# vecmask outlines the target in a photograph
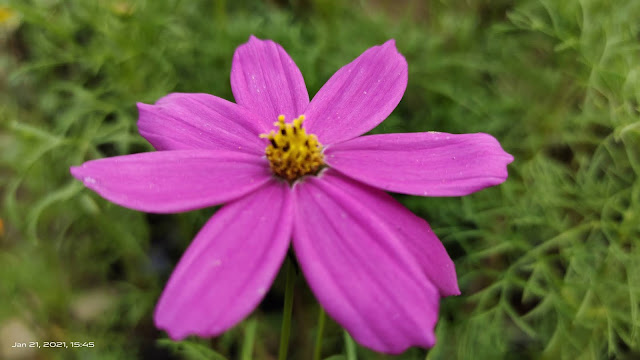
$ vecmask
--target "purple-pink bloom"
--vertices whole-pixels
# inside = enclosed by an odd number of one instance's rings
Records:
[[[397,50],[393,40],[371,48],[333,75],[310,102],[301,72],[279,43],[252,37],[235,51],[231,73],[231,85],[237,104],[206,94],[172,93],[160,99],[155,105],[139,104],[139,132],[159,151],[94,160],[70,169],[73,176],[110,201],[132,209],[158,213],[180,212],[226,203],[202,228],[177,265],[158,303],[154,317],[156,325],[177,340],[190,335],[217,336],[242,320],[259,304],[270,287],[292,243],[297,260],[309,286],[327,313],[349,332],[358,343],[380,352],[399,353],[411,346],[432,347],[440,297],[460,294],[453,262],[427,222],[411,213],[383,190],[422,196],[462,196],[506,181],[506,167],[513,159],[492,136],[483,133],[458,135],[434,132],[360,136],[382,122],[398,104],[407,86],[408,74],[407,62]]]

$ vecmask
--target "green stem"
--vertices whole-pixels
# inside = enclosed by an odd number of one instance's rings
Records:
[[[317,324],[316,338],[314,356],[314,360],[321,360],[322,344],[323,333],[326,317],[324,309],[319,305],[318,326]]]
[[[253,350],[255,341],[255,337],[257,328],[257,321],[255,317],[253,317],[246,322],[244,338],[241,350],[241,360],[251,360],[253,357]]]
[[[346,350],[346,356],[347,360],[357,360],[356,349],[355,343],[348,333],[344,329],[343,333]]]
[[[283,313],[283,320],[282,324],[279,354],[279,360],[287,360],[287,355],[290,335],[293,300],[295,280],[295,269],[290,259],[287,259],[286,263],[286,278],[285,299]]]

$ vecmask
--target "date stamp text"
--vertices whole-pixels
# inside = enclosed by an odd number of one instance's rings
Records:
[[[73,341],[69,342],[65,341],[42,341],[44,342],[36,341],[29,342],[14,342],[16,343],[10,347],[15,348],[91,348],[95,347],[95,342],[91,341],[87,342]]]

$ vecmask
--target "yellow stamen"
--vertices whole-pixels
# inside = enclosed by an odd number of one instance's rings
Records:
[[[305,115],[301,115],[290,123],[285,123],[285,115],[280,115],[274,125],[278,127],[277,131],[272,130],[267,134],[261,134],[260,137],[268,139],[270,142],[265,151],[266,156],[270,163],[270,167],[275,174],[291,182],[305,175],[312,174],[316,174],[324,164],[323,160],[322,147],[315,135],[311,134],[307,134],[302,125],[305,119]]]

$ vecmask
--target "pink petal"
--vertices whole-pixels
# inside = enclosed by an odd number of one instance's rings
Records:
[[[191,210],[223,203],[249,193],[269,181],[271,174],[268,162],[263,158],[254,155],[225,151],[192,150],[153,152],[114,157],[89,161],[80,166],[70,168],[73,176],[106,199],[122,206],[142,211],[160,213],[170,213]]]
[[[172,275],[157,305],[154,316],[156,326],[167,331],[172,339],[178,340],[192,334],[204,337],[215,336],[225,331],[245,318],[261,301],[271,285],[283,261],[289,246],[292,222],[289,184],[272,179],[270,184],[251,194],[225,206],[212,217],[198,234],[184,254]]]
[[[271,128],[271,124],[276,121],[278,116],[282,114],[290,121],[302,114],[309,102],[309,98],[302,74],[292,59],[280,45],[270,40],[261,40],[252,35],[248,42],[238,47],[234,55],[231,72],[231,87],[237,103],[261,116],[263,122]]]
[[[360,135],[372,129],[385,119],[395,108],[401,99],[407,86],[408,76],[408,68],[406,60],[396,49],[394,40],[390,40],[382,45],[370,48],[352,62],[338,70],[320,90],[313,99],[305,111],[306,119],[305,125],[309,133],[316,134],[320,142],[325,145],[347,140]]]
[[[443,245],[431,229],[427,222],[410,211],[388,194],[380,190],[368,186],[346,177],[332,169],[327,169],[322,176],[323,181],[332,184],[363,204],[366,208],[375,209],[376,213],[381,214],[387,219],[392,219],[395,235],[416,259],[429,280],[439,289],[441,296],[460,295],[454,264]]]
[[[366,188],[358,191],[358,195],[371,196],[364,202],[346,188],[341,187],[346,183],[327,173],[318,177],[309,177],[295,185],[294,194],[296,203],[293,242],[296,255],[305,276],[313,292],[329,315],[350,333],[357,342],[376,351],[397,354],[412,346],[432,347],[435,342],[434,328],[437,320],[439,301],[439,291],[428,279],[405,243],[405,234],[419,231],[411,229],[400,231],[395,221],[397,216],[406,217],[397,211],[385,212],[389,206],[372,206],[377,199]]]
[[[388,134],[365,136],[328,147],[325,151],[325,160],[330,166],[351,177],[365,183],[388,191],[425,196],[462,196],[504,182],[508,175],[506,165],[513,161],[513,157],[504,151],[496,139],[489,135],[482,133],[458,135],[434,132],[410,133]]]
[[[185,93],[172,93],[158,100],[155,105],[149,105],[138,102],[139,116],[138,126],[140,134],[144,137],[158,150],[205,149],[239,151],[260,154],[264,153],[264,144],[259,138],[259,133],[264,133],[271,128],[271,124],[262,123],[260,118],[238,105],[217,97],[207,94]]]

